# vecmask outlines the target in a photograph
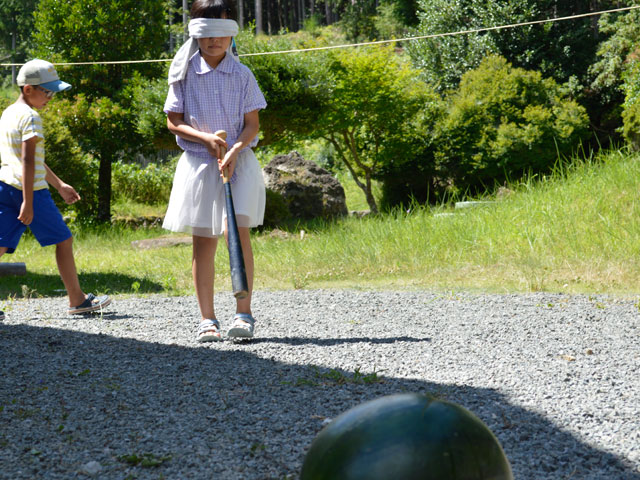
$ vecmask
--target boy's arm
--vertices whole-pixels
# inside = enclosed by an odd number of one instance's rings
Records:
[[[22,150],[21,154],[22,168],[22,186],[23,200],[18,218],[23,224],[27,225],[31,224],[33,217],[33,192],[35,173],[35,157],[36,145],[40,139],[35,136],[22,142]]]
[[[45,180],[58,191],[60,195],[67,204],[72,204],[81,199],[80,197],[73,187],[65,183],[51,170],[49,166],[45,164]]]

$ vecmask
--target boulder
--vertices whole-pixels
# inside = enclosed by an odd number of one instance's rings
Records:
[[[312,162],[305,160],[297,151],[293,151],[288,154],[275,156],[263,169],[263,174],[266,188],[281,196],[289,211],[290,217],[305,220],[316,218],[330,219],[348,214],[344,189],[331,173]]]

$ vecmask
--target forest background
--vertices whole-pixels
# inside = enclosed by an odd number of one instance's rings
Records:
[[[255,74],[270,106],[261,115],[262,131],[258,154],[266,163],[274,154],[298,148],[329,170],[347,172],[362,193],[373,213],[409,203],[437,203],[493,190],[524,175],[548,173],[558,162],[624,141],[637,143],[638,44],[640,33],[638,10],[502,29],[368,46],[263,55],[267,52],[314,48],[485,28],[633,6],[635,1],[590,1],[367,0],[359,1],[261,0],[239,2],[242,31],[238,39],[239,53]],[[68,174],[68,182],[82,189],[84,201],[75,207],[59,206],[86,222],[109,222],[114,199],[126,197],[139,203],[162,204],[167,200],[173,163],[162,161],[177,149],[166,128],[162,106],[166,93],[167,62],[100,64],[115,61],[170,59],[184,39],[185,2],[160,0],[1,0],[0,57],[17,64],[37,55],[53,62],[98,62],[91,65],[59,66],[59,74],[75,86],[69,94],[57,96],[45,113],[47,163]],[[12,79],[11,70],[4,69],[5,93]],[[13,99],[9,89],[0,102],[8,103]]]

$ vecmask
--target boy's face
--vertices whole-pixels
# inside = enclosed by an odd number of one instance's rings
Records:
[[[210,37],[197,39],[201,54],[205,59],[206,61],[211,60],[221,60],[224,56],[231,43],[231,36],[227,37]]]
[[[25,85],[23,88],[23,97],[27,104],[33,108],[37,109],[41,109],[45,107],[49,102],[53,96],[53,92],[45,89],[37,85]]]

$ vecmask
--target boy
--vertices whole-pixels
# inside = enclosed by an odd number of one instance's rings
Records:
[[[17,83],[21,90],[18,100],[4,111],[0,120],[0,257],[5,253],[13,253],[28,225],[41,246],[56,245],[56,259],[60,275],[69,297],[69,314],[81,314],[100,310],[112,302],[108,296],[97,297],[92,294],[85,295],[79,284],[72,248],[72,235],[50,195],[47,185],[53,185],[67,204],[74,204],[80,197],[73,187],[61,181],[44,162],[44,137],[41,118],[35,110],[44,108],[56,93],[70,89],[71,85],[61,81],[53,65],[43,60],[35,59],[22,66],[17,77]],[[0,319],[4,318],[4,314],[0,312]]]

